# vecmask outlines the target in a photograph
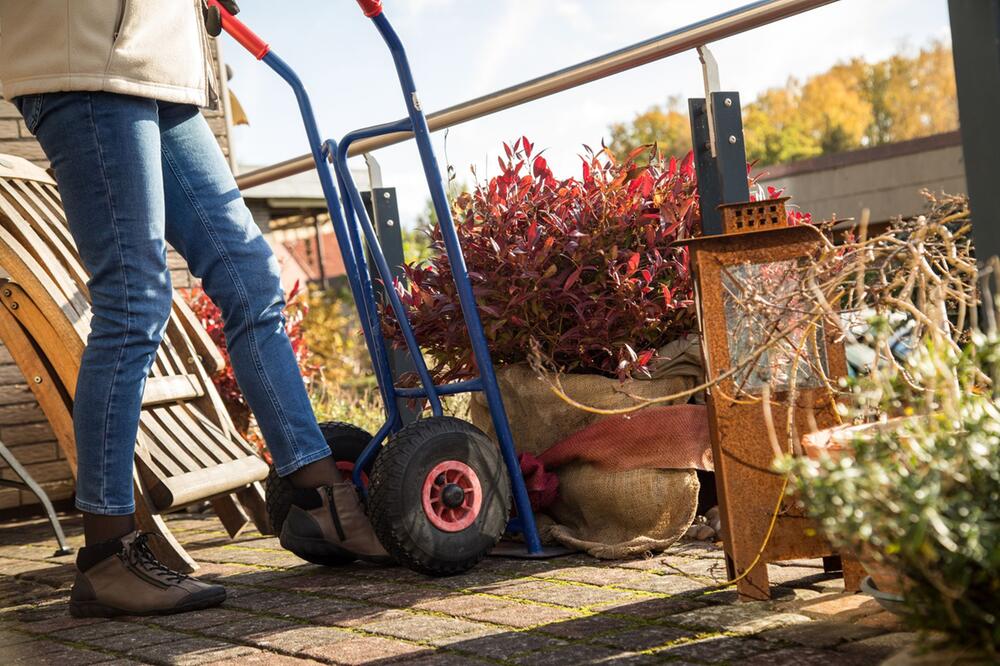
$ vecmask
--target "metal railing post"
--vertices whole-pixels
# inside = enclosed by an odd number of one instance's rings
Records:
[[[1000,166],[1000,123],[997,118],[1000,107],[1000,6],[1000,0],[949,0],[949,8],[953,53],[967,187],[973,221],[972,233],[977,259],[982,262],[1000,254],[1000,192],[995,184]]]

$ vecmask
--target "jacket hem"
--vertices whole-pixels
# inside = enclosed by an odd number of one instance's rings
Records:
[[[61,74],[53,76],[34,76],[28,79],[16,80],[4,80],[3,85],[3,94],[8,100],[22,95],[58,92],[91,91],[101,91],[128,95],[172,103],[189,104],[204,108],[208,106],[207,94],[203,88],[194,88],[133,80],[118,76],[100,75],[76,75],[68,76]]]

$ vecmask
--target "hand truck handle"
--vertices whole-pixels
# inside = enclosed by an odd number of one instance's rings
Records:
[[[383,10],[382,4],[382,0],[357,0],[359,5],[364,13],[365,16],[369,18],[373,18],[381,14]]]
[[[209,5],[218,8],[221,16],[223,29],[256,58],[260,60],[268,53],[270,49],[268,44],[241,21],[228,12],[226,8],[216,0],[207,0]]]

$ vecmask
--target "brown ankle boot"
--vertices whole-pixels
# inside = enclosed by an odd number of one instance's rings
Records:
[[[114,542],[100,546],[112,553],[96,562],[88,562],[82,549],[78,560],[78,572],[71,592],[70,613],[76,617],[110,617],[122,615],[163,615],[203,609],[219,605],[226,600],[225,587],[203,582],[172,570],[160,563],[150,549],[148,541],[153,535],[138,532],[121,539],[119,549]]]
[[[280,535],[280,543],[286,549],[312,562],[347,562],[356,559],[382,564],[390,564],[394,561],[379,542],[361,504],[353,483],[343,481],[311,491],[301,491],[298,498],[289,510]]]

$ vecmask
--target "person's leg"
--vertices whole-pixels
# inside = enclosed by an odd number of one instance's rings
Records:
[[[76,504],[84,513],[85,546],[77,554],[77,576],[71,593],[70,610],[76,617],[168,613],[214,606],[225,600],[225,590],[171,571],[158,562],[147,544],[149,536],[134,533],[133,458],[145,383],[170,312],[172,297],[164,236],[165,219],[157,103],[151,100],[105,93],[78,92],[46,94],[17,99],[18,106],[53,166],[70,229],[87,273],[91,305],[91,328],[81,362],[74,399],[74,430],[77,454]]]
[[[207,295],[220,307],[224,318],[224,331],[234,373],[267,443],[279,475],[289,477],[298,487],[318,487],[336,479],[336,468],[316,420],[289,340],[284,329],[284,298],[280,284],[278,263],[241,197],[220,148],[197,109],[189,105],[161,104],[162,159],[168,215],[166,234],[169,242],[187,260],[190,271],[201,280]],[[302,479],[306,470],[312,479]]]
[[[323,548],[342,549],[363,557],[384,556],[351,485],[343,481],[318,425],[284,325],[284,301],[276,259],[243,200],[223,154],[202,115],[192,106],[160,103],[160,122],[163,170],[167,210],[166,239],[186,258],[191,273],[200,278],[209,297],[219,306],[223,314],[225,336],[235,376],[260,427],[279,473],[300,490],[296,502],[303,510],[316,511],[324,530],[314,531]]]
[[[133,456],[144,384],[170,310],[171,296],[164,238],[164,209],[157,105],[153,100],[97,93],[56,93],[25,98],[25,116],[52,164],[72,235],[89,276],[88,286],[92,304],[91,329],[81,363],[74,403],[74,429],[78,461],[76,505],[83,512],[86,541],[91,544],[121,537],[134,531]]]

